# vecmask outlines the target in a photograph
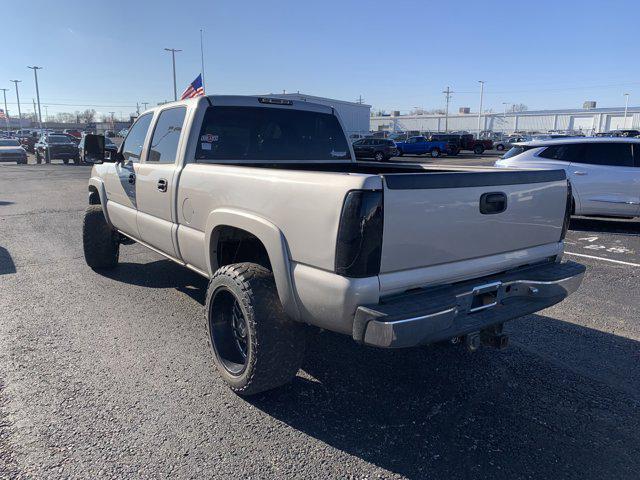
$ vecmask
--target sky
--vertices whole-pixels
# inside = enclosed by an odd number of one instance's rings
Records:
[[[18,79],[23,113],[33,111],[32,100],[35,96],[33,72],[25,67],[39,65],[40,102],[50,114],[92,108],[102,113],[113,111],[117,117],[135,111],[136,102],[154,104],[174,98],[170,55],[164,47],[183,49],[176,55],[178,94],[200,73],[200,28],[204,31],[205,81],[208,94],[250,94],[295,92],[353,101],[361,97],[375,109],[407,111],[414,108],[435,109],[444,107],[444,88],[452,88],[451,112],[465,106],[479,110],[479,80],[485,81],[484,110],[503,111],[503,102],[525,104],[529,109],[580,108],[585,100],[596,100],[600,108],[624,105],[624,93],[629,93],[630,105],[640,105],[640,63],[638,59],[638,24],[640,1],[508,1],[322,0],[316,2],[263,0],[179,2],[163,0],[149,1],[41,1],[20,2],[1,0],[4,45],[0,55],[0,88],[11,88],[7,93],[10,113],[17,112],[13,79]]]

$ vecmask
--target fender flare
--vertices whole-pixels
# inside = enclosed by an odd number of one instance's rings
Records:
[[[107,209],[107,195],[103,180],[94,176],[89,179],[88,190],[91,191],[92,187],[96,189],[98,193],[100,198],[100,202],[106,221],[109,226],[113,227],[112,223],[111,223]]]
[[[283,232],[276,226],[267,220],[252,213],[240,210],[221,208],[211,212],[207,219],[205,229],[205,257],[210,278],[218,267],[216,258],[212,256],[211,242],[217,229],[223,226],[235,227],[246,231],[257,237],[265,247],[271,264],[278,295],[285,312],[293,319],[300,320],[300,315],[297,303],[295,299],[288,247]]]

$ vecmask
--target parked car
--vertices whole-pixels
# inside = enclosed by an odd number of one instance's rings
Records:
[[[429,139],[433,141],[442,141],[449,144],[449,154],[453,155],[457,155],[460,151],[465,150],[472,151],[478,155],[483,154],[485,150],[489,150],[493,148],[493,144],[491,140],[483,139],[475,139],[472,134],[433,134]]]
[[[116,133],[114,131],[110,130],[106,130],[104,134],[105,137],[108,138],[112,138],[116,136]]]
[[[27,164],[27,153],[20,143],[17,139],[0,139],[0,162],[15,162],[18,164]]]
[[[105,159],[109,160],[114,158],[118,148],[112,140],[103,135],[89,134],[82,135],[82,137],[78,145],[78,154],[80,163],[85,164],[102,163]],[[91,150],[96,148],[98,144],[103,151],[104,149],[104,155],[100,157],[96,157],[91,155],[87,155],[87,149]]]
[[[33,131],[28,133],[22,134],[18,137],[20,142],[22,146],[27,152],[31,153],[35,153],[35,148],[34,150],[35,143],[39,140],[40,136],[36,131]]]
[[[528,138],[519,136],[512,136],[510,137],[506,137],[498,140],[494,140],[493,143],[494,148],[499,151],[509,150],[515,143],[524,142],[529,140]]]
[[[82,132],[80,130],[74,129],[64,129],[62,133],[75,137],[79,140],[82,136]]]
[[[439,141],[430,141],[426,138],[422,136],[414,136],[409,138],[404,142],[399,142],[395,144],[398,152],[398,156],[401,156],[405,154],[420,155],[428,154],[433,158],[437,158],[446,153],[448,148],[447,143]]]
[[[295,376],[303,360],[310,325],[345,334],[362,344],[386,348],[414,347],[459,337],[470,351],[482,345],[506,346],[503,322],[555,305],[579,287],[586,267],[561,260],[569,214],[568,185],[564,171],[448,170],[417,165],[357,162],[333,108],[308,102],[268,97],[210,96],[179,101],[156,107],[138,117],[113,161],[94,165],[89,180],[89,204],[83,222],[83,246],[86,263],[97,272],[117,266],[121,246],[136,241],[209,279],[204,310],[213,360],[222,379],[238,394],[251,395],[283,385]],[[135,296],[111,296],[112,302],[136,302]],[[97,148],[86,153],[99,156],[105,153]]]
[[[43,161],[50,164],[52,159],[62,159],[64,164],[68,164],[71,159],[75,164],[79,164],[79,158],[77,146],[66,134],[46,134],[41,136],[37,143],[34,145],[36,161],[39,165]]]
[[[349,135],[349,139],[352,143],[361,139],[367,138],[371,135],[360,134],[357,133]]]
[[[361,139],[352,144],[356,159],[371,158],[377,161],[386,161],[397,154],[396,144],[392,140],[376,138],[367,138]]]
[[[591,215],[632,218],[640,216],[640,139],[611,137],[607,138],[570,138],[527,142],[517,144],[495,163],[496,167],[560,169],[564,169],[573,187],[572,212],[576,215]]]
[[[640,137],[640,131],[633,129],[628,129],[626,130],[616,130],[605,132],[601,132],[596,134],[595,136],[602,137]]]

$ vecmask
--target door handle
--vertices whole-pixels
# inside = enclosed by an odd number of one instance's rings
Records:
[[[136,180],[136,175],[133,173],[131,173],[128,178],[128,182],[131,184],[135,184]]]
[[[168,184],[166,179],[159,179],[157,185],[157,187],[158,191],[162,192],[166,192],[167,190]]]
[[[583,171],[574,171],[573,173],[576,175],[582,176],[587,175],[587,172]]]

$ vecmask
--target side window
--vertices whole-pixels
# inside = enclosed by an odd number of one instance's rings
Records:
[[[175,163],[178,145],[181,134],[186,111],[186,107],[178,107],[162,111],[155,126],[148,155],[146,161],[150,162],[165,163]]]
[[[585,145],[584,156],[576,162],[596,165],[600,165],[624,167],[632,167],[634,163],[632,152],[631,143],[590,143]]]
[[[150,113],[142,116],[132,125],[122,147],[122,153],[126,162],[138,162],[140,158],[146,135],[152,119],[153,115]]]
[[[577,159],[582,156],[581,153],[583,146],[576,144],[564,144],[560,145],[553,145],[548,147],[538,154],[538,157],[555,160],[569,162],[574,161],[578,161]]]

